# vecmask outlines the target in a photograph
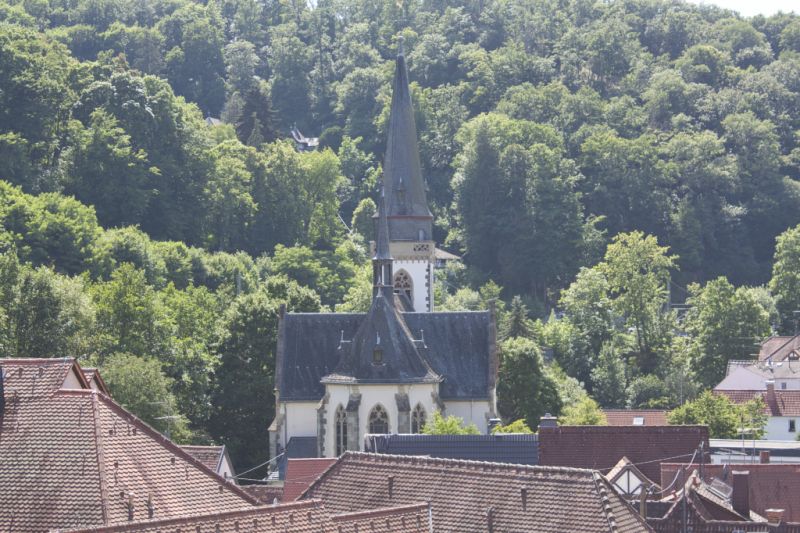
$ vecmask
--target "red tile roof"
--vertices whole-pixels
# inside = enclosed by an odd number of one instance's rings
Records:
[[[709,442],[708,428],[704,426],[562,426],[551,428],[539,428],[539,464],[543,465],[598,469],[604,473],[612,469],[622,457],[626,457],[638,467],[644,475],[653,480],[658,479],[660,474],[659,462],[664,461],[689,460],[694,452],[704,442],[704,449],[708,450]]]
[[[629,426],[633,425],[656,426],[662,426],[667,425],[667,410],[646,409],[642,410],[624,409],[606,409],[602,411],[606,417],[608,426]],[[635,418],[641,418],[644,424],[634,424]]]
[[[249,485],[239,485],[242,489],[253,497],[257,499],[259,503],[267,504],[271,504],[282,501],[283,493],[283,487],[275,485],[265,485],[251,484]]]
[[[181,445],[180,448],[210,469],[216,473],[221,462],[224,458],[225,448],[224,446],[212,446],[190,445]]]
[[[84,376],[88,383],[91,388],[98,390],[111,397],[110,391],[102,378],[97,368],[84,367],[82,368]]]
[[[253,508],[220,512],[216,514],[126,523],[113,526],[103,526],[71,530],[65,533],[160,533],[168,531],[194,531],[228,533],[247,531],[266,533],[314,533],[327,532],[356,533],[360,532],[379,533],[420,533],[428,531],[428,505],[424,503],[398,507],[343,514],[333,516],[317,499],[274,506],[264,506]]]
[[[771,398],[769,391],[765,391],[755,390],[751,391],[739,390],[714,390],[714,394],[721,394],[727,396],[732,402],[737,404],[744,403],[759,396],[764,399],[766,406],[765,412],[771,416],[783,416],[787,417],[800,416],[800,390],[779,390],[774,390],[774,399]]]
[[[762,464],[758,463],[748,464],[739,465],[740,469],[746,469],[749,473],[750,503],[751,509],[761,515],[766,516],[766,510],[772,508],[784,509],[784,520],[788,522],[800,522],[800,468],[800,464],[782,464],[778,463]],[[684,465],[672,463],[661,463],[661,485],[672,483],[677,473]],[[713,477],[724,480],[723,469],[725,465],[713,464],[705,464],[704,469],[705,480],[709,480]],[[736,464],[730,464],[730,470],[738,469]],[[681,483],[682,477],[679,477],[677,484]]]
[[[539,533],[571,533],[611,531],[619,533],[650,531],[638,514],[622,500],[599,473],[582,469],[543,467],[421,457],[347,452],[303,493],[303,497],[319,499],[333,512],[352,512],[385,506],[411,504],[420,500],[430,502],[435,530],[465,533],[494,531],[535,531]]]
[[[794,352],[800,352],[800,336],[773,336],[764,341],[761,346],[758,356],[758,361],[763,361],[770,359],[774,362],[787,360]]]
[[[300,458],[296,459],[288,459],[286,469],[283,494],[281,501],[288,502],[296,500],[326,469],[336,462],[336,458]]]
[[[151,500],[156,518],[208,513],[250,506],[257,502],[234,484],[228,483],[165,437],[139,420],[103,394],[87,388],[68,390],[59,388],[69,370],[79,366],[71,361],[40,360],[36,362],[3,359],[0,364],[9,376],[5,381],[5,407],[0,428],[0,529],[5,533],[47,531],[51,529],[121,523],[128,521],[128,502],[134,503],[134,518],[147,517],[147,501]]]

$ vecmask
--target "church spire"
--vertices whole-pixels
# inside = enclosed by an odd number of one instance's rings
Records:
[[[373,265],[373,297],[377,297],[381,294],[389,299],[393,299],[393,259],[390,252],[388,223],[387,212],[385,201],[384,188],[382,187],[378,206],[375,245],[375,253],[372,259]]]
[[[384,185],[391,240],[429,240],[431,236],[432,216],[427,203],[425,187],[421,171],[420,158],[417,143],[417,134],[402,41],[401,39],[398,51],[394,80],[386,151],[384,163]]]

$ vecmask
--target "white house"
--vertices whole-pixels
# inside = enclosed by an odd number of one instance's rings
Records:
[[[742,403],[757,397],[762,397],[766,405],[766,411],[768,418],[763,439],[774,440],[797,440],[798,430],[800,426],[800,390],[776,389],[774,380],[770,379],[764,383],[764,390],[733,389],[715,388],[714,393],[723,394],[730,398],[735,403]]]
[[[280,313],[276,368],[276,416],[270,427],[270,448],[272,458],[285,451],[288,457],[335,457],[347,450],[359,450],[366,433],[419,433],[433,411],[456,415],[486,431],[489,419],[496,417],[495,386],[498,362],[495,312],[434,312],[433,271],[437,259],[432,234],[432,216],[426,201],[426,189],[421,173],[413,111],[403,51],[397,57],[381,197],[375,218],[376,236],[373,246],[373,299],[368,313]]]

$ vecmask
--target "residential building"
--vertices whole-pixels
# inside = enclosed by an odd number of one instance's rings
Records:
[[[120,524],[143,519],[167,519],[251,508],[257,501],[229,480],[225,479],[124,409],[103,393],[90,387],[83,371],[74,359],[0,359],[0,528],[3,533],[29,533]]]
[[[714,388],[714,393],[727,396],[733,403],[740,404],[758,397],[763,398],[765,405],[765,412],[768,417],[763,438],[771,440],[796,440],[800,426],[800,390],[776,390],[774,382],[770,380],[766,384],[765,390],[730,390]]]
[[[538,436],[534,434],[499,434],[467,435],[390,434],[382,435],[365,435],[364,451],[368,452],[397,455],[411,455],[503,463],[538,465]]]
[[[226,479],[231,479],[235,481],[235,476],[233,466],[225,446],[202,445],[182,445],[179,447],[219,475]]]
[[[281,500],[283,502],[289,502],[294,501],[325,471],[337,461],[332,458],[301,458],[299,459],[289,459],[287,463],[286,472]]]
[[[306,490],[302,499],[320,499],[324,506],[332,512],[351,512],[384,506],[408,505],[420,501],[429,501],[434,532],[476,533],[518,531],[590,533],[610,532],[627,533],[651,531],[641,516],[617,494],[605,478],[596,471],[584,469],[517,465],[435,458],[346,452]]]
[[[373,298],[368,313],[280,313],[276,368],[276,416],[270,427],[270,448],[272,458],[307,443],[299,439],[316,439],[315,450],[307,456],[335,457],[347,450],[359,450],[365,434],[419,433],[433,411],[456,415],[486,433],[490,419],[496,418],[495,388],[498,364],[495,311],[435,313],[433,295],[434,244],[432,240],[432,216],[426,202],[425,185],[421,174],[414,117],[404,57],[401,50],[396,63],[383,182],[375,223],[376,237],[372,246]]]

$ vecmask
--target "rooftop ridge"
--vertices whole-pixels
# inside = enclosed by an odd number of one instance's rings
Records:
[[[274,505],[260,505],[220,512],[193,516],[185,516],[166,518],[156,518],[117,524],[108,526],[97,526],[71,529],[65,532],[73,531],[88,532],[97,531],[107,533],[112,533],[130,531],[140,531],[143,525],[158,524],[165,527],[175,524],[183,524],[194,519],[202,520],[212,517],[221,520],[245,516],[251,516],[255,513],[266,515],[309,509],[325,509],[320,499],[314,499],[305,500]]]
[[[363,518],[378,517],[386,515],[399,513],[405,511],[410,512],[424,510],[428,510],[430,505],[427,501],[418,503],[388,507],[384,507],[373,509],[338,514],[331,517],[333,522],[342,521],[354,520]],[[314,500],[305,500],[309,502]]]

